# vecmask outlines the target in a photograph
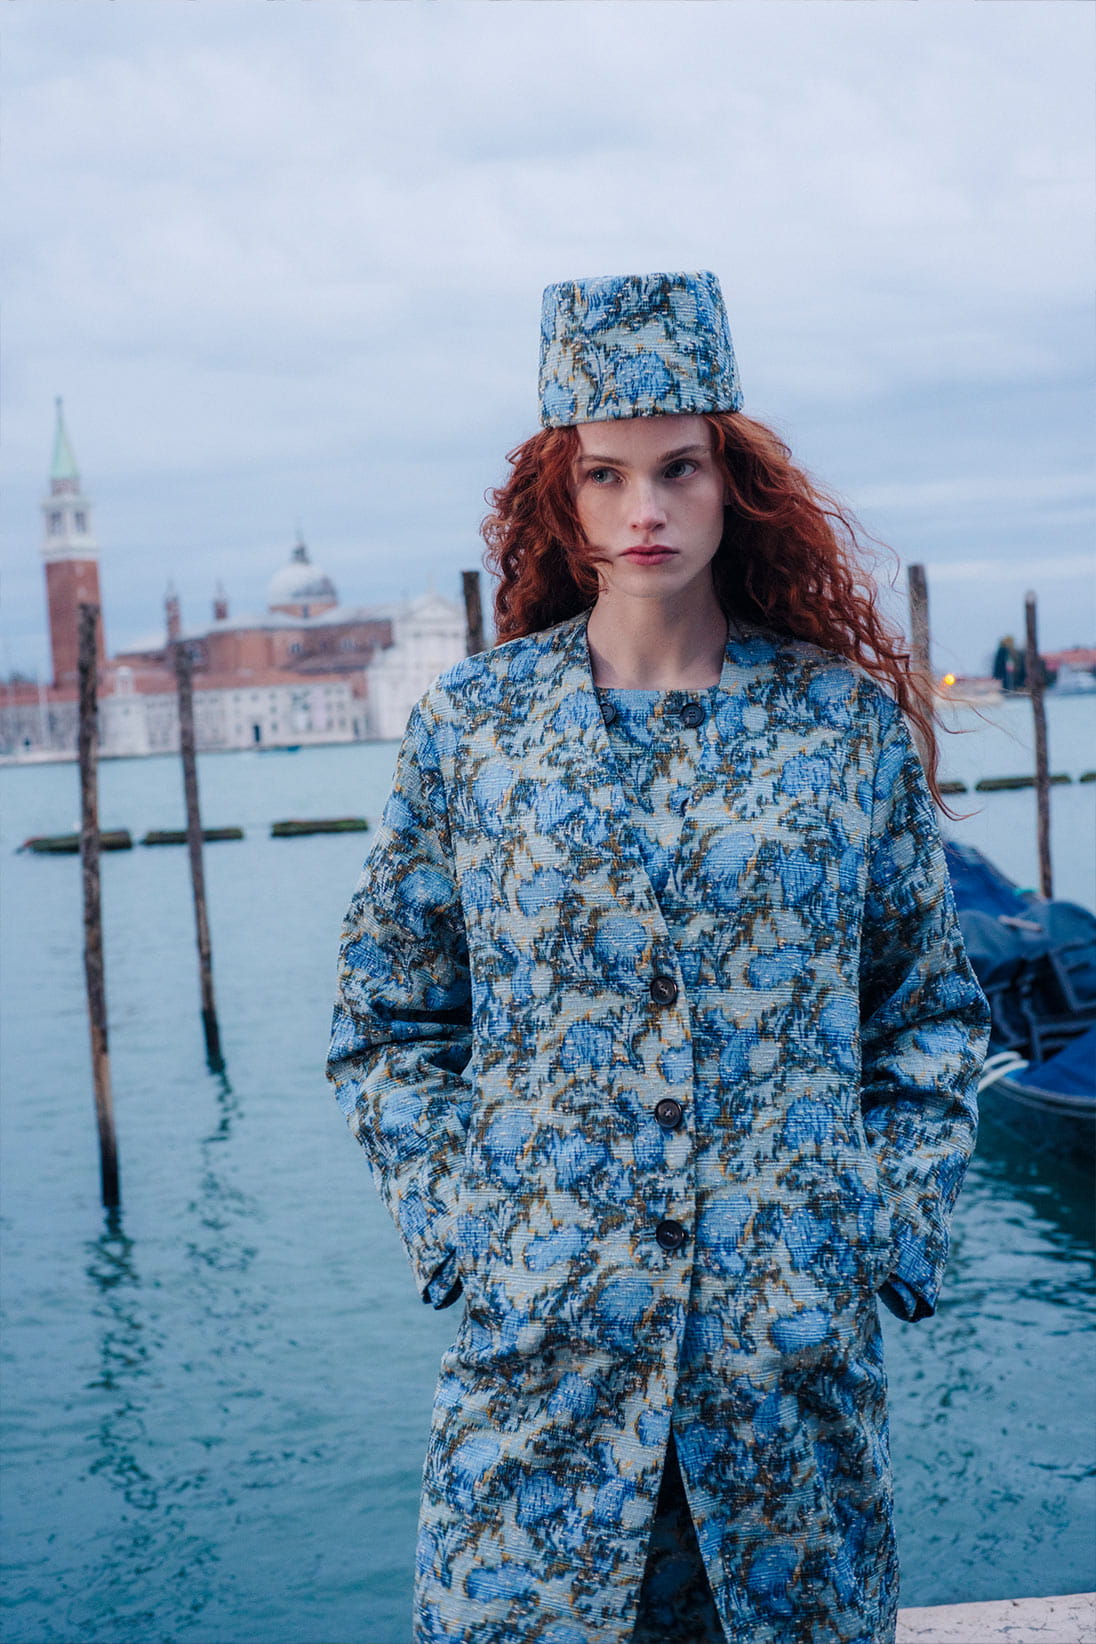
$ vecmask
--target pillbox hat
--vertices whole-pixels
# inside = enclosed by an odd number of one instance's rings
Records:
[[[543,296],[539,387],[542,425],[552,427],[638,416],[740,410],[743,401],[719,280],[709,270],[587,278],[548,285]]]

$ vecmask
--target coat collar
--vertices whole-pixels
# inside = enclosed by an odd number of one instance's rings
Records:
[[[589,609],[538,635],[543,648],[532,674],[534,694],[530,714],[540,720],[550,715],[561,699],[581,695],[587,704],[582,720],[601,720],[587,638],[587,626],[590,614]],[[743,688],[743,670],[774,660],[779,649],[760,627],[732,620],[725,648],[718,689],[727,694]],[[684,699],[697,694],[695,690],[682,689],[669,692]]]

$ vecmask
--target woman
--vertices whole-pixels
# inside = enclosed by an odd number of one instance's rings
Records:
[[[442,1307],[464,1292],[465,1311],[439,1380],[422,1496],[414,1629],[421,1644],[623,1644],[627,1639],[748,1644],[878,1644],[893,1637],[897,1589],[877,1295],[906,1319],[933,1312],[946,1256],[948,1217],[972,1147],[987,1010],[962,950],[928,786],[902,710],[932,751],[931,709],[856,572],[846,518],[813,490],[774,435],[744,416],[718,281],[706,273],[598,279],[550,287],[545,295],[541,380],[543,432],[520,447],[487,525],[501,644],[445,673],[412,712],[385,814],[347,920],[329,1071],[402,1236],[423,1297]]]

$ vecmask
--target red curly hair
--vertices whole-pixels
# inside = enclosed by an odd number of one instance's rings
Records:
[[[843,655],[863,667],[885,687],[914,726],[931,792],[945,812],[938,782],[938,748],[931,680],[915,669],[903,637],[879,614],[877,586],[862,560],[868,558],[863,530],[839,502],[816,486],[792,461],[790,450],[771,428],[739,413],[704,413],[711,432],[713,454],[730,492],[723,536],[711,566],[716,594],[726,614]],[[547,628],[593,606],[598,594],[598,572],[576,512],[574,470],[580,442],[574,427],[537,432],[508,455],[512,472],[507,482],[486,496],[492,510],[480,527],[487,546],[485,561],[498,580],[493,602],[499,643]]]

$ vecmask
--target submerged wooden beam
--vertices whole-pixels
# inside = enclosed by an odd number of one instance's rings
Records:
[[[188,834],[186,830],[149,830],[139,842],[144,846],[183,845],[188,843]],[[201,835],[203,843],[241,840],[245,837],[244,830],[238,826],[225,827],[202,828]]]
[[[975,785],[975,792],[1006,791],[1035,788],[1039,787],[1039,775],[1026,776],[990,777],[980,779]],[[1044,774],[1044,782],[1046,786],[1069,784],[1072,779],[1067,773]]]
[[[33,836],[25,840],[18,849],[40,854],[78,854],[81,847],[81,833],[45,836]],[[98,837],[99,851],[128,850],[133,848],[133,838],[127,829],[100,830]]]
[[[355,817],[308,820],[292,819],[276,822],[271,825],[271,837],[294,837],[313,834],[353,832],[367,831],[369,827],[368,819]]]

